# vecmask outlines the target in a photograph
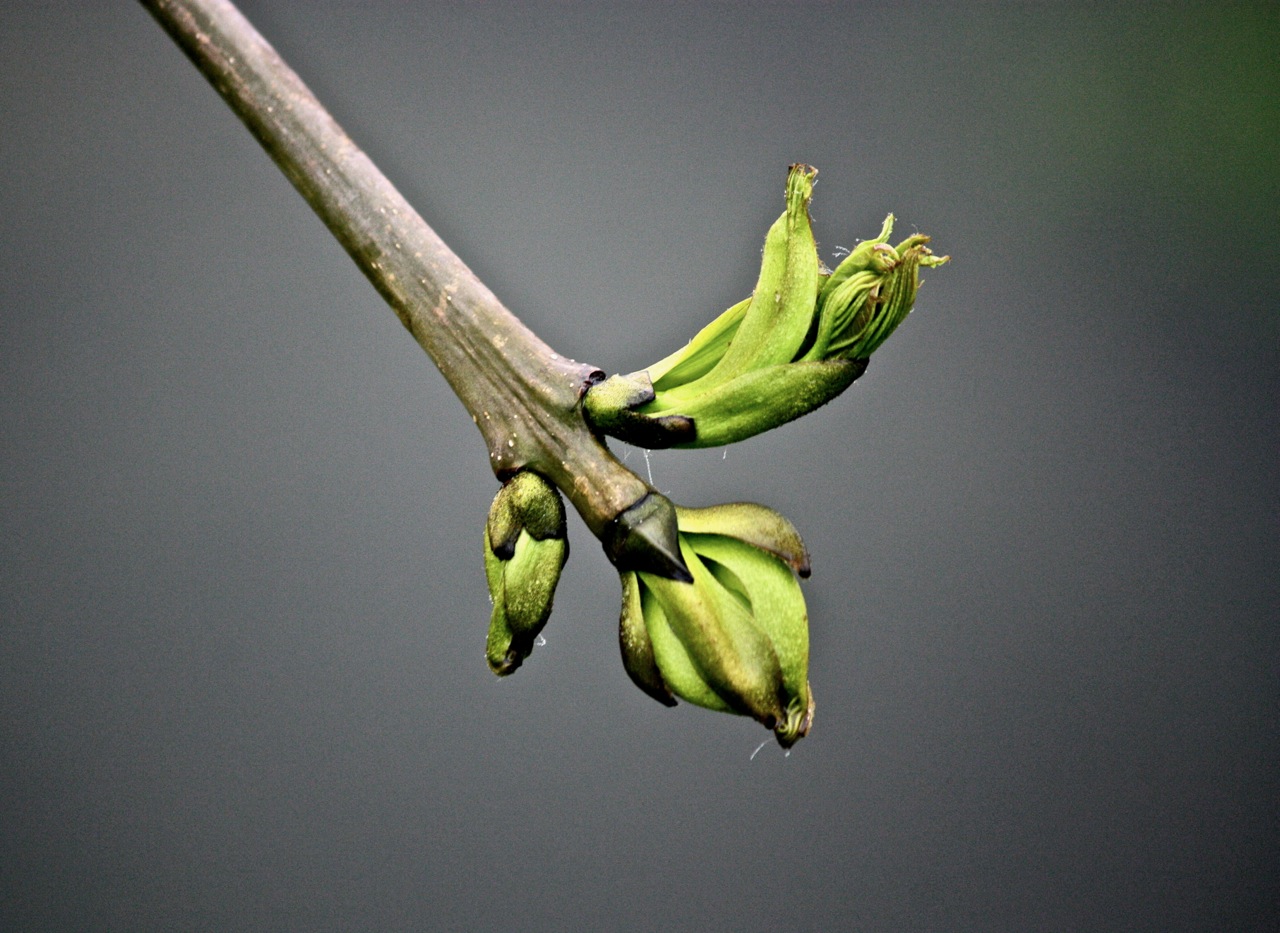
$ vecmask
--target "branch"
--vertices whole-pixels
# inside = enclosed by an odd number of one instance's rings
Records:
[[[597,369],[557,354],[517,319],[446,245],[353,141],[254,27],[227,0],[141,0],[244,123],[357,264],[438,367],[473,418],[486,441],[494,474],[503,480],[526,468],[539,472],[563,490],[594,534],[607,537],[612,523],[652,491],[610,454],[583,419],[580,402],[587,388],[603,376]]]
[[[919,233],[891,247],[892,214],[878,237],[861,243],[832,271],[819,262],[808,211],[816,169],[797,163],[788,173],[786,211],[767,233],[753,295],[713,320],[682,349],[645,370],[606,380],[602,372],[554,353],[499,302],[427,225],[228,0],[141,0],[256,137],[425,349],[472,416],[488,445],[493,471],[504,484],[491,506],[485,532],[486,574],[494,604],[485,656],[499,675],[518,669],[548,618],[556,584],[568,551],[562,502],[548,481],[567,495],[621,573],[623,604],[619,633],[624,666],[637,687],[668,706],[679,697],[697,705],[754,717],[787,748],[808,732],[815,708],[808,682],[808,618],[795,575],[808,576],[809,558],[798,533],[785,518],[762,506],[744,503],[682,510],[616,461],[596,431],[649,445],[692,447],[733,443],[792,420],[832,400],[865,370],[868,358],[912,310],[921,270],[948,261],[933,255]]]

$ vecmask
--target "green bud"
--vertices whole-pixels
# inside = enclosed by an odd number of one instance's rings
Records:
[[[921,267],[935,267],[950,261],[948,256],[937,257],[926,247],[930,237],[916,234],[892,248],[886,242],[892,231],[894,219],[890,213],[877,239],[862,243],[842,261],[821,286],[818,297],[818,327],[814,342],[804,359],[837,359],[865,360],[887,339],[912,309],[920,283],[918,274]]]
[[[821,269],[808,210],[817,169],[795,164],[788,174],[786,210],[766,234],[758,280],[752,297],[731,307],[699,332],[685,347],[641,372],[613,376],[590,388],[584,399],[584,412],[595,429],[643,447],[707,448],[742,440],[800,417],[836,397],[865,371],[867,357],[884,342],[912,308],[919,283],[918,268],[940,265],[949,257],[934,257],[925,245],[929,238],[917,234],[895,247],[888,245],[894,218],[890,214],[877,237],[859,244],[831,273]]]
[[[486,577],[493,605],[486,646],[486,657],[491,669],[502,677],[515,671],[530,653],[551,612],[555,588],[568,554],[565,513],[559,492],[538,474],[523,470],[503,485],[492,503],[484,535]]]
[[[760,505],[740,503],[703,509],[676,508],[680,551],[693,580],[687,582],[642,571],[624,571],[620,642],[626,672],[643,691],[666,705],[674,705],[676,697],[709,709],[751,716],[773,731],[782,747],[790,747],[809,730],[814,709],[808,678],[808,624],[806,606],[794,573],[808,574],[808,555],[797,531],[784,517]]]

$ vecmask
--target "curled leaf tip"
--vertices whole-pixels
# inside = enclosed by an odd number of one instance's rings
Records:
[[[807,704],[801,703],[797,697],[788,706],[783,719],[774,726],[775,739],[783,749],[790,749],[802,738],[807,736],[812,723],[815,706],[811,689],[810,690]]]

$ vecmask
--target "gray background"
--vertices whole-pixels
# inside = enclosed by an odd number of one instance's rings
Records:
[[[793,518],[810,543],[815,730],[786,758],[752,721],[653,703],[628,683],[617,657],[617,578],[579,520],[546,643],[513,679],[495,680],[481,657],[488,610],[478,538],[494,485],[478,433],[427,359],[229,111],[142,8],[129,3],[6,4],[0,16],[0,303],[0,925],[6,930],[1070,930],[1272,930],[1278,850],[1278,284],[1280,29],[1275,5],[594,5],[245,2],[245,11],[465,261],[553,347],[616,372],[651,363],[749,290],[790,161],[820,167],[813,214],[824,258],[874,232],[888,210],[956,259],[928,276],[915,313],[845,396],[814,416],[726,451],[652,454],[653,480],[682,504],[761,500]]]

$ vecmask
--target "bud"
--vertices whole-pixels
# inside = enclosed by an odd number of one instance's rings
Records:
[[[893,229],[894,217],[889,214],[877,238],[860,243],[821,284],[817,300],[818,320],[814,342],[804,356],[805,360],[840,358],[865,361],[891,334],[912,309],[920,282],[918,273],[921,267],[936,267],[949,261],[949,256],[937,257],[926,247],[930,237],[915,234],[893,248],[886,243]]]
[[[595,429],[644,447],[714,447],[744,439],[802,416],[836,397],[865,371],[868,358],[911,310],[919,283],[918,268],[943,264],[949,257],[934,257],[925,246],[929,237],[913,236],[895,248],[886,244],[894,222],[891,214],[877,239],[861,243],[832,273],[823,269],[818,257],[808,210],[817,169],[795,164],[788,173],[786,210],[768,232],[762,254],[761,271],[752,297],[729,308],[680,350],[641,372],[614,376],[589,389],[583,408]]]
[[[558,491],[538,474],[524,470],[506,482],[492,502],[485,531],[485,570],[493,607],[486,645],[487,662],[496,675],[505,676],[517,669],[531,652],[536,639],[550,616],[556,584],[568,555],[565,511]]]
[[[808,614],[795,574],[809,575],[808,555],[797,531],[784,517],[764,507],[747,502],[700,509],[676,508],[680,551],[693,582],[673,579],[644,571],[622,571],[623,603],[620,624],[620,642],[625,668],[636,686],[665,705],[675,705],[677,697],[710,709],[750,716],[773,731],[779,743],[787,749],[809,731],[814,707],[808,680]]]

